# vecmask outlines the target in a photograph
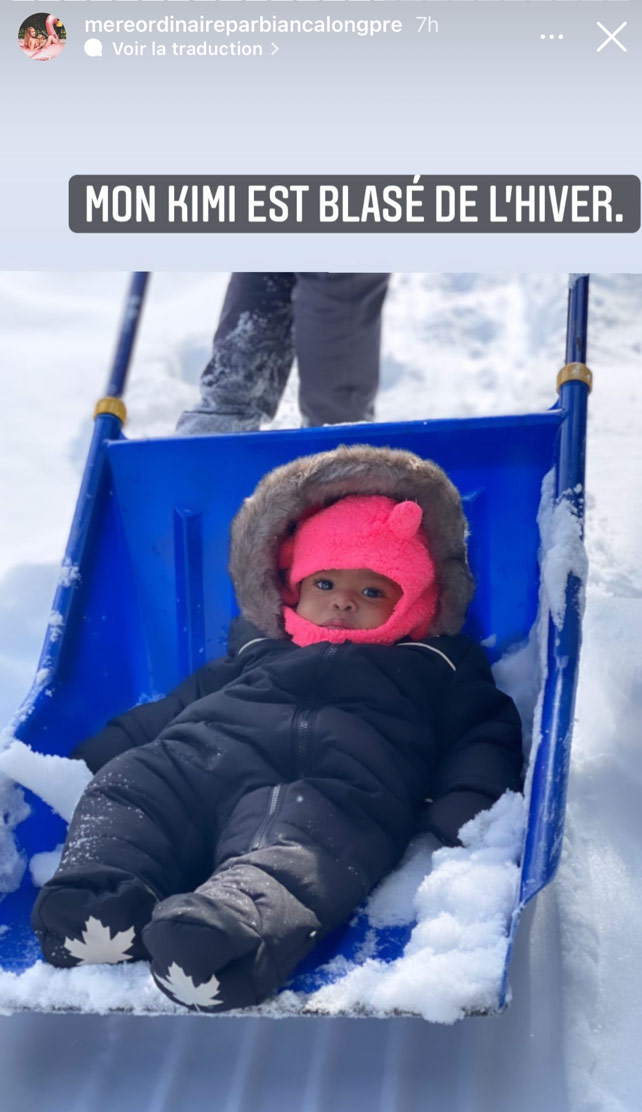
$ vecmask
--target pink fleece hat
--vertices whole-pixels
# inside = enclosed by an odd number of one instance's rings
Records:
[[[404,637],[419,639],[425,636],[437,609],[438,593],[434,564],[421,526],[422,508],[413,501],[396,502],[388,497],[376,495],[350,495],[300,522],[293,536],[281,546],[280,567],[287,570],[287,585],[284,594],[284,627],[297,645],[304,646],[323,641],[391,644]],[[297,614],[293,606],[298,600],[298,586],[304,578],[318,571],[335,568],[368,568],[391,579],[401,587],[403,593],[386,622],[372,630],[336,629],[320,626]]]

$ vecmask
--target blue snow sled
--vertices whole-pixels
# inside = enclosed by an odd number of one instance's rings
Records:
[[[478,586],[464,632],[487,644],[491,662],[526,640],[539,612],[540,538],[537,521],[544,477],[554,471],[555,498],[568,500],[581,525],[583,519],[586,412],[591,373],[585,365],[588,277],[575,275],[570,282],[566,363],[558,377],[559,401],[550,411],[529,415],[331,427],[205,437],[129,441],[122,433],[123,406],[119,398],[133,340],[143,286],[143,276],[135,276],[124,332],[106,397],[98,403],[93,437],[36,682],[18,715],[15,735],[38,751],[67,755],[79,741],[101,728],[108,718],[134,704],[160,696],[209,659],[225,653],[227,628],[237,609],[226,566],[229,520],[267,471],[298,456],[361,443],[407,449],[438,462],[462,492],[471,529],[470,562]],[[523,907],[555,876],[561,850],[581,626],[581,583],[572,572],[567,579],[563,622],[549,620],[548,654],[539,739],[533,739],[534,761],[519,891],[509,926],[509,949],[496,1010],[506,1003],[508,967],[515,933]],[[42,956],[28,922],[36,891],[27,870],[21,886],[0,904],[0,968],[22,972]],[[323,984],[327,959],[339,953],[353,960],[364,940],[365,916],[360,916],[325,940],[297,973],[291,987],[307,989]],[[32,815],[17,828],[20,849],[28,858],[65,840],[66,824],[38,798],[27,792]],[[411,927],[380,930],[375,953],[386,961],[401,955]]]

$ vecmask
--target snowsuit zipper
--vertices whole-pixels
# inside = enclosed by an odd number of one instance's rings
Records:
[[[308,709],[297,711],[295,717],[295,774],[297,779],[303,776],[304,768],[304,763],[312,716],[312,711]]]
[[[294,718],[295,744],[295,767],[297,779],[304,775],[304,767],[309,738],[312,732],[311,727],[315,711],[308,709],[296,711]],[[322,679],[329,668],[338,651],[339,645],[329,645],[323,655],[318,674],[318,680]]]
[[[268,806],[265,814],[257,829],[250,847],[251,851],[262,848],[266,843],[266,837],[270,823],[276,812],[283,789],[285,785],[281,784],[277,784],[271,790],[268,802]]]
[[[296,778],[304,776],[304,765],[309,739],[312,732],[311,727],[315,711],[311,709],[296,709],[293,718],[293,727],[295,742],[295,762]],[[272,822],[280,804],[285,784],[278,784],[272,788],[269,796],[267,809],[256,831],[250,846],[250,851],[262,848],[266,845],[269,832]],[[321,679],[331,664],[338,651],[339,645],[329,645],[323,655],[319,670],[318,678]]]
[[[326,650],[323,656],[319,672],[319,679],[323,676],[328,669],[334,658],[338,652],[340,646],[337,644],[330,644]]]

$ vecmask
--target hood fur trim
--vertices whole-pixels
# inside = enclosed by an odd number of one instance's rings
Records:
[[[423,527],[435,565],[439,592],[439,604],[427,635],[455,634],[460,631],[475,587],[466,552],[467,525],[459,493],[442,469],[431,461],[404,450],[359,445],[349,446],[341,445],[336,450],[298,458],[268,473],[259,483],[253,495],[246,499],[232,522],[229,570],[243,615],[269,637],[285,639],[282,609],[282,584],[278,569],[279,550],[284,540],[291,535],[302,515],[322,508],[348,495],[384,495],[396,501],[410,500],[419,503],[423,511]]]

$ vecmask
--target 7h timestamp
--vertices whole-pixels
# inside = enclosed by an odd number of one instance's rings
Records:
[[[417,33],[439,33],[439,25],[437,20],[431,17],[425,16],[417,16],[416,18],[418,26],[417,27]]]

